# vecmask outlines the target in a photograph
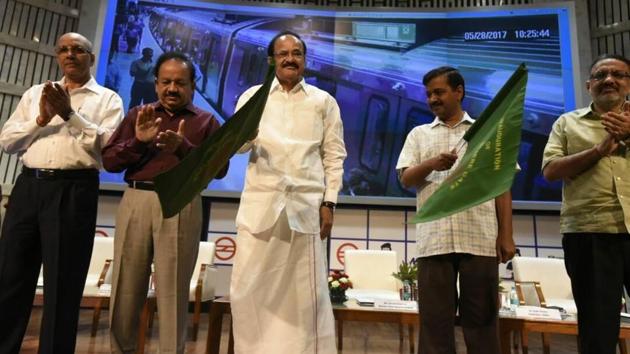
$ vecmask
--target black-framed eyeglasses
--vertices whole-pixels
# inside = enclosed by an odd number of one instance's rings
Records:
[[[303,52],[298,50],[295,50],[290,52],[288,51],[282,51],[274,53],[274,54],[277,58],[282,60],[287,58],[290,56],[297,59],[301,59],[305,56]]]
[[[590,79],[596,81],[603,81],[609,76],[616,80],[622,80],[628,78],[630,78],[630,73],[621,71],[614,70],[612,71],[603,70],[593,73],[590,77]]]
[[[84,47],[80,46],[63,46],[59,47],[55,47],[55,53],[59,55],[62,54],[67,54],[71,52],[78,55],[84,54],[91,53],[91,51]]]

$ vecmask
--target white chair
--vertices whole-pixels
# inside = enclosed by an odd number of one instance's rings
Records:
[[[346,250],[344,253],[345,271],[354,286],[346,292],[347,296],[351,298],[382,299],[400,299],[399,291],[400,285],[399,281],[393,277],[392,273],[396,273],[398,269],[398,263],[395,251],[377,250]]]
[[[214,265],[215,247],[214,242],[207,242],[201,241],[199,247],[199,252],[191,280],[190,287],[189,301],[194,302],[193,326],[192,331],[192,340],[196,342],[199,327],[201,308],[201,303],[214,300],[215,294],[215,287],[217,274],[217,270]]]
[[[346,291],[346,295],[350,298],[372,301],[379,299],[390,300],[400,300],[400,294],[399,290],[402,285],[392,274],[398,272],[398,262],[396,252],[387,250],[345,250],[344,255],[345,272],[354,286]],[[414,330],[412,325],[409,325],[409,330],[410,352],[414,353]],[[338,319],[338,332],[340,348],[342,347],[343,339],[343,323]],[[403,331],[402,324],[399,324],[399,338],[401,345],[403,340]]]
[[[551,306],[563,308],[568,314],[577,314],[577,308],[572,294],[571,283],[562,259],[530,257],[516,257],[512,260],[514,279],[516,283],[529,282],[534,282],[540,284],[539,300],[542,306],[550,307]],[[543,347],[544,353],[550,353],[550,338],[548,333],[542,333]],[[619,347],[622,354],[627,352],[625,340],[619,339]],[[521,336],[521,344],[523,348],[527,348],[527,341],[524,336]]]
[[[83,294],[84,300],[89,302],[88,306],[94,307],[93,319],[92,321],[91,336],[95,338],[102,308],[109,305],[110,296],[109,292],[101,292],[100,287],[105,284],[111,290],[111,279],[113,268],[111,265],[114,255],[114,242],[113,238],[107,237],[101,237],[97,236],[94,240],[94,245],[91,258]]]
[[[514,278],[515,282],[538,282],[544,295],[544,301],[547,307],[551,306],[563,308],[568,314],[577,314],[577,308],[574,301],[571,288],[571,283],[565,268],[563,259],[530,257],[515,257],[512,261]]]
[[[96,336],[101,309],[109,305],[109,293],[100,291],[101,284],[111,285],[111,278],[112,268],[110,267],[113,256],[113,238],[96,236],[94,240],[94,244],[83,293],[82,306],[94,308],[91,332],[92,337]],[[38,279],[36,295],[34,302],[35,306],[43,304],[43,296],[45,296],[43,289],[44,280],[43,277],[43,265]]]
[[[101,284],[99,284],[104,266],[107,260],[111,261],[113,258],[113,238],[96,236],[94,240],[94,245],[84,288],[84,295],[90,295],[97,291]],[[37,284],[38,288],[42,288],[44,283],[43,274],[43,267],[42,265]]]
[[[96,236],[94,240],[94,245],[84,289],[84,295],[91,294],[92,291],[97,291],[101,284],[99,284],[99,280],[102,280],[101,277],[106,261],[110,261],[113,259],[114,251],[114,242],[113,238]]]

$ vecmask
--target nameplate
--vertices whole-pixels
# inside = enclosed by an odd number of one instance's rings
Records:
[[[558,309],[545,308],[541,307],[529,306],[520,306],[516,308],[516,317],[521,317],[538,319],[553,320],[562,320],[561,315]]]
[[[417,307],[417,301],[391,300],[379,299],[374,299],[374,309],[400,310],[404,310],[417,311],[418,307]]]
[[[111,284],[102,284],[98,289],[99,296],[100,295],[109,295],[111,292]]]
[[[357,296],[355,299],[360,306],[366,306],[370,307],[374,306],[375,299],[373,298]]]

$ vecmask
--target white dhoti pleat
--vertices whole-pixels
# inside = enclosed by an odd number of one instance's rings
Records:
[[[328,293],[326,267],[319,234],[305,234],[293,231],[289,227],[286,213],[282,212],[275,225],[267,231],[255,235],[239,228],[236,241],[237,249],[232,274],[230,294],[236,354],[331,354],[336,353],[333,312]]]

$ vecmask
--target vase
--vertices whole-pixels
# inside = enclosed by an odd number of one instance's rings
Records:
[[[330,293],[330,297],[331,303],[336,304],[342,304],[348,299],[345,295],[345,290],[340,290],[342,291],[336,290],[332,290],[331,288]]]
[[[401,300],[405,301],[409,301],[412,300],[411,287],[411,285],[409,281],[408,280],[404,280],[403,283]]]

